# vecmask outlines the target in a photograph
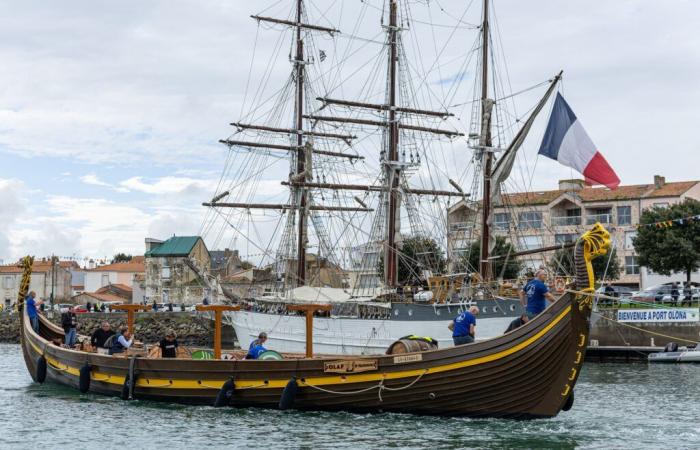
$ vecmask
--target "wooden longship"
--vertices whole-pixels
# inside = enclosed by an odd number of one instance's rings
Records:
[[[63,330],[41,316],[39,333],[33,330],[25,311],[21,315],[21,343],[27,368],[36,382],[48,381],[77,388],[84,392],[148,400],[221,406],[365,412],[397,412],[430,415],[514,418],[518,419],[551,417],[572,406],[574,388],[583,363],[588,340],[593,278],[590,259],[607,251],[610,237],[601,225],[597,225],[578,240],[575,253],[577,272],[575,288],[567,291],[538,316],[518,329],[487,341],[424,352],[374,357],[297,357],[276,361],[248,360],[197,360],[112,356],[73,350],[54,345],[51,341],[63,338]]]

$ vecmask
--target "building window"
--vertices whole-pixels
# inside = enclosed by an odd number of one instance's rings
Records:
[[[668,202],[657,202],[659,203],[654,203],[653,206],[657,208],[666,208],[670,205],[669,204]]]
[[[10,276],[5,276],[3,280],[3,288],[6,289],[13,289],[14,287],[14,278]]]
[[[510,223],[510,213],[496,213],[494,216],[494,223],[495,229],[500,230],[508,230]]]
[[[542,212],[525,212],[519,213],[519,229],[542,229]]]
[[[109,275],[108,273],[103,273],[101,276],[101,287],[107,286],[110,284]]]
[[[523,236],[519,238],[519,242],[520,250],[529,250],[541,248],[543,246],[542,241],[542,236]]]
[[[170,279],[170,267],[168,266],[163,266],[161,272],[161,278],[164,279]]]
[[[555,234],[555,245],[561,245],[569,243],[576,241],[578,235],[574,234]]]
[[[632,221],[631,210],[631,206],[617,206],[617,221],[618,225],[631,225]]]
[[[626,256],[625,259],[625,273],[628,275],[637,275],[640,273],[639,268],[639,266],[637,262],[637,257],[635,256]]]
[[[629,232],[625,232],[625,249],[628,250],[633,250],[634,248],[633,239],[637,236],[637,232],[635,231],[627,231]]]
[[[587,225],[592,225],[598,222],[604,224],[608,224],[612,223],[612,208],[592,208],[589,212],[587,219]]]

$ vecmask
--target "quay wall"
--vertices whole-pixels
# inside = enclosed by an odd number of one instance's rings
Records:
[[[155,343],[164,337],[167,330],[172,329],[176,332],[178,341],[183,345],[196,346],[209,346],[213,345],[214,324],[207,314],[190,312],[168,312],[156,313],[150,312],[148,313],[137,313],[135,320],[135,335],[138,340],[147,343]],[[78,334],[89,335],[101,325],[102,321],[108,321],[113,329],[126,324],[126,313],[114,312],[110,313],[92,313],[78,314]],[[0,316],[0,342],[19,343],[19,320],[17,314],[4,312]],[[236,343],[234,329],[225,323],[222,327],[222,346],[227,347],[233,347]],[[60,313],[55,313],[46,315],[55,323],[60,325]]]
[[[617,316],[617,309],[612,309],[592,313],[591,321],[590,344],[601,346],[664,346],[671,341],[681,345],[686,345],[692,342],[697,343],[700,339],[700,322],[645,323],[619,323],[614,320]]]

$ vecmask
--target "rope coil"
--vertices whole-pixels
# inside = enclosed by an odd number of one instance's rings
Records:
[[[311,384],[305,381],[303,383],[307,386],[325,393],[341,395],[354,395],[364,393],[378,388],[378,397],[380,402],[383,402],[382,393],[384,390],[392,392],[402,391],[411,387],[417,383],[429,370],[424,368],[424,371],[408,384],[404,386],[395,388],[389,387],[384,385],[384,378],[377,385],[354,391],[335,391]]]

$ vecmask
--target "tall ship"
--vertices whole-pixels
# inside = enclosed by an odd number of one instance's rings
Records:
[[[296,303],[321,305],[313,323],[314,348],[322,354],[382,354],[391,343],[407,335],[431,336],[442,348],[453,345],[448,323],[472,304],[479,307],[477,340],[501,336],[513,319],[524,312],[517,295],[527,268],[516,259],[527,252],[494,238],[494,206],[503,205],[509,188],[526,188],[533,174],[521,169],[519,181],[510,175],[514,168],[527,165],[519,151],[535,120],[557,88],[562,73],[512,93],[493,24],[492,2],[472,2],[462,12],[449,12],[431,2],[425,4],[400,1],[360,2],[349,21],[343,18],[344,11],[323,10],[302,0],[280,2],[251,17],[259,24],[251,46],[253,53],[240,119],[231,124],[236,132],[221,141],[229,149],[219,185],[210,201],[201,231],[215,244],[234,244],[262,275],[234,296],[243,309],[226,314],[243,346],[267,331],[270,347],[283,352],[304,351],[305,318],[285,306]],[[270,86],[280,72],[277,67],[286,51],[292,71],[281,86]],[[251,76],[262,69],[259,46],[271,50],[262,78],[256,84]],[[447,211],[461,204],[468,212],[460,223],[449,222]],[[516,99],[523,95],[530,99],[519,115],[513,112]],[[479,21],[467,22],[470,13]]]

